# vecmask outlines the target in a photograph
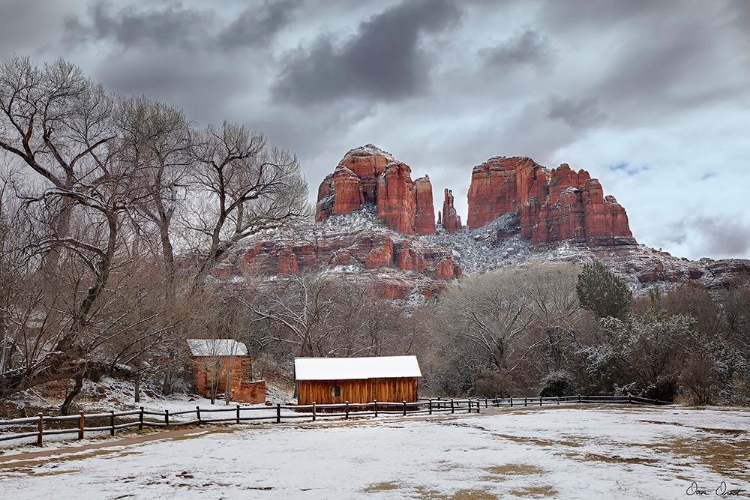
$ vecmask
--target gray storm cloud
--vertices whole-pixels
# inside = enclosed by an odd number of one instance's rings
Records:
[[[481,49],[480,54],[485,60],[488,66],[503,69],[519,65],[527,65],[536,66],[548,64],[552,56],[550,43],[542,34],[535,30],[527,28],[509,39],[491,48]]]
[[[750,224],[734,217],[711,215],[697,217],[689,225],[691,230],[700,234],[704,242],[703,249],[706,255],[718,257],[728,257],[738,255],[746,255],[750,250]]]
[[[232,51],[249,47],[262,46],[266,44],[282,29],[289,24],[295,11],[301,4],[303,0],[284,0],[274,1],[266,0],[261,7],[246,9],[232,22],[220,31],[217,37],[216,42],[221,49]]]
[[[554,120],[560,120],[572,127],[579,129],[587,129],[598,125],[602,123],[606,120],[606,115],[599,110],[597,100],[593,98],[565,98],[558,96],[553,96],[550,100],[548,117]]]
[[[148,9],[139,9],[131,5],[115,7],[110,2],[98,1],[89,5],[87,14],[83,19],[75,15],[67,16],[65,20],[65,42],[69,45],[82,44],[93,41],[108,41],[123,48],[127,48],[155,44],[162,47],[177,46],[190,49],[198,46],[207,37],[208,27],[214,20],[211,12],[193,10],[177,5]]]
[[[178,47],[187,50],[219,50],[228,52],[267,45],[276,34],[291,22],[294,11],[302,4],[301,0],[265,1],[261,4],[241,11],[230,21],[223,23],[213,11],[202,8],[190,8],[178,3],[173,5],[140,7],[128,5],[116,7],[111,3],[102,0],[89,5],[86,16],[66,15],[64,42],[70,46],[99,41],[108,41],[124,49],[153,45],[163,48]]]
[[[298,105],[307,105],[330,101],[345,97],[354,97],[388,101],[399,100],[425,91],[429,86],[430,63],[426,53],[419,45],[421,35],[437,32],[454,25],[460,19],[461,11],[454,3],[446,0],[426,1],[404,1],[404,2],[362,22],[356,35],[340,44],[332,39],[331,35],[322,35],[308,48],[299,48],[283,60],[279,78],[273,85],[273,95],[277,100],[291,102]]]

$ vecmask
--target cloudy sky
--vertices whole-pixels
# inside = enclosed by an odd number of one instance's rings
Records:
[[[81,1],[41,0],[0,0],[0,58],[29,54],[38,64],[61,57],[79,65],[87,74],[113,92],[144,95],[179,106],[198,124],[240,121],[267,135],[272,143],[298,154],[312,193],[349,148],[372,142],[412,166],[413,177],[429,173],[439,209],[444,187],[453,188],[459,212],[466,221],[466,196],[472,167],[492,156],[529,156],[551,169],[563,162],[588,170],[627,209],[633,233],[640,242],[682,257],[750,257],[750,0],[505,0],[331,1],[327,0],[225,1],[220,3],[156,0]]]

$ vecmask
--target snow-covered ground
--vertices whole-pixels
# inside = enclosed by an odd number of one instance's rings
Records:
[[[123,447],[115,444],[96,453],[29,461],[0,462],[0,492],[3,498],[66,498],[89,499],[112,498],[270,498],[369,498],[480,499],[503,498],[571,498],[580,499],[685,498],[693,481],[712,496],[723,480],[728,490],[741,489],[739,496],[750,499],[750,410],[619,407],[558,407],[542,409],[497,410],[477,415],[446,417],[365,420],[257,427],[233,427],[191,439],[167,440]]]

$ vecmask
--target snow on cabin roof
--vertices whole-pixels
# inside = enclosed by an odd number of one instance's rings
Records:
[[[187,342],[193,356],[199,357],[218,356],[245,356],[248,354],[246,344],[230,339],[188,339]]]
[[[335,358],[295,358],[295,380],[356,380],[378,378],[422,377],[416,356],[388,356],[386,357]]]

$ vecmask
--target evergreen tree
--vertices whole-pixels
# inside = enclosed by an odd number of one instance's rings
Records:
[[[629,310],[632,299],[632,293],[623,279],[617,276],[608,269],[599,260],[585,265],[577,280],[576,290],[581,307],[591,311],[599,318],[612,317],[624,319]]]

